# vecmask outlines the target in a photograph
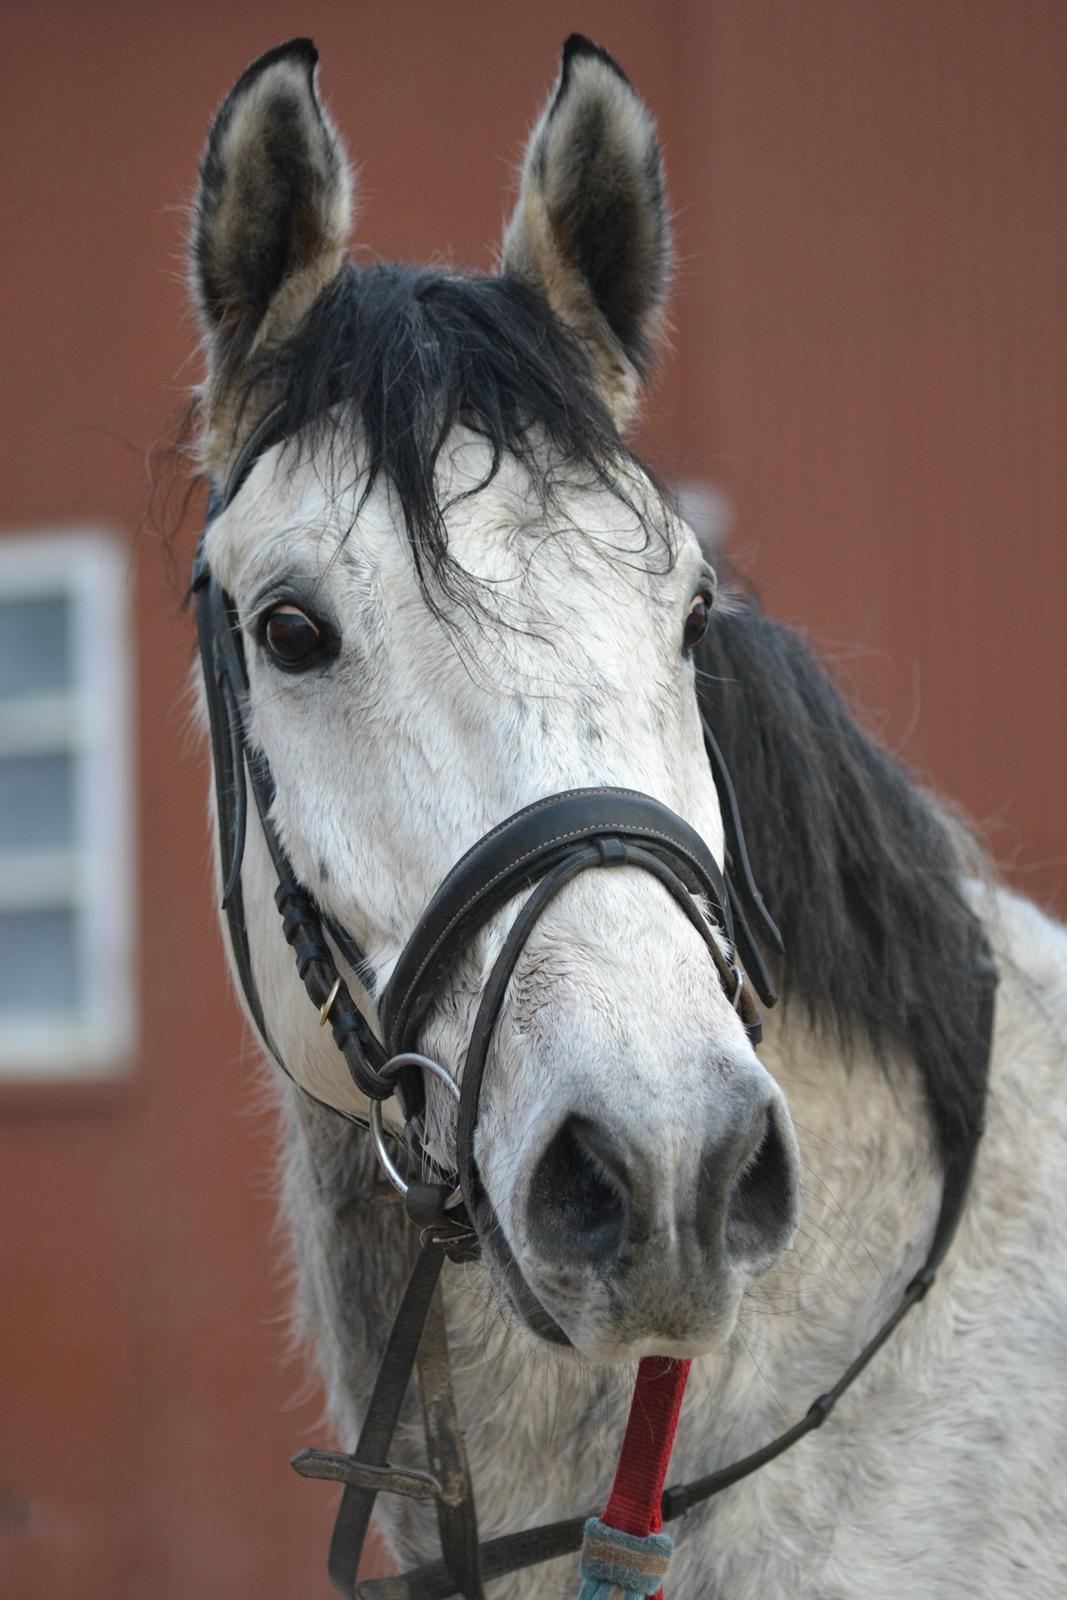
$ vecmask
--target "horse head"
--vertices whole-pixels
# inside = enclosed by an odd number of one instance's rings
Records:
[[[271,822],[296,874],[329,922],[350,930],[368,958],[360,1000],[369,1018],[428,902],[458,856],[516,811],[562,791],[609,788],[649,795],[693,828],[722,865],[725,827],[701,732],[693,652],[716,607],[716,578],[696,540],[624,439],[662,315],[670,264],[668,217],[654,123],[624,75],[600,49],[576,37],[565,48],[559,79],[530,139],[497,273],[481,277],[348,260],[354,189],[343,147],[316,90],[314,47],[298,40],[254,62],[218,110],[203,161],[192,238],[192,281],[205,335],[207,374],[200,396],[202,463],[219,491],[240,459],[249,469],[206,534],[204,557],[231,600],[247,666],[246,738],[272,774]],[[693,922],[654,874],[626,865],[576,874],[544,908],[518,956],[492,1036],[473,1145],[480,1199],[474,1219],[495,1291],[530,1329],[602,1362],[713,1349],[731,1335],[744,1287],[786,1249],[796,1224],[798,1159],[789,1115]],[[252,817],[242,863],[243,909],[266,1039],[301,1088],[357,1121],[369,1110],[301,987],[272,902],[275,879],[262,828]],[[421,1021],[418,1048],[461,1080],[476,1008],[527,889],[520,888],[465,939]],[[421,1140],[444,1170],[452,1166],[456,1101],[428,1080]],[[713,936],[727,962],[733,955],[722,927]]]

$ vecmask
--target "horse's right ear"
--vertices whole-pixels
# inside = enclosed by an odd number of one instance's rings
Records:
[[[343,146],[319,99],[315,83],[318,52],[309,39],[295,39],[261,56],[246,69],[216,113],[201,165],[190,247],[191,283],[205,332],[208,368],[204,397],[204,453],[208,466],[221,471],[257,419],[227,403],[250,357],[288,338],[343,265],[352,219],[351,178]]]

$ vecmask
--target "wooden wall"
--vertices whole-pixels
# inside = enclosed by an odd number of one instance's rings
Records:
[[[1063,110],[1067,9],[1059,0],[735,0],[692,7],[682,198],[683,273],[676,340],[682,379],[673,428],[687,461],[726,490],[736,509],[735,548],[773,610],[806,626],[840,664],[893,747],[981,824],[997,857],[1024,891],[1067,911],[1064,696],[1067,685],[1067,146]]]

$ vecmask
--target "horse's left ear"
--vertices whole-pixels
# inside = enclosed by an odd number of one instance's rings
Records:
[[[315,82],[318,53],[310,39],[294,39],[256,59],[243,73],[217,111],[201,164],[190,246],[191,284],[204,328],[208,361],[204,452],[210,466],[220,467],[240,444],[240,433],[256,420],[231,405],[232,392],[239,389],[251,359],[288,338],[342,266],[352,222],[351,178],[343,146],[318,96]]]
[[[580,35],[572,35],[564,45],[559,81],[530,138],[522,169],[519,199],[504,236],[501,266],[539,289],[588,352],[599,391],[621,425],[632,415],[639,381],[648,366],[670,276],[671,247],[660,150],[653,120],[623,72],[606,52]]]

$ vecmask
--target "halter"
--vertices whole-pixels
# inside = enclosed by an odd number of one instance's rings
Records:
[[[350,1600],[484,1600],[483,1582],[579,1549],[588,1514],[480,1543],[473,1494],[452,1388],[440,1277],[445,1259],[475,1258],[493,1220],[473,1155],[480,1096],[493,1035],[515,967],[542,913],[561,890],[582,872],[628,866],[656,877],[703,940],[722,987],[755,1047],[762,1030],[752,990],[768,1008],[778,997],[749,920],[779,953],[782,940],[755,884],[727,766],[706,722],[703,735],[722,811],[726,844],[725,872],[691,826],[651,796],[610,786],[570,790],[538,800],[490,830],[452,868],[419,918],[378,1001],[381,1038],[370,1028],[338,967],[335,949],[364,988],[374,994],[374,971],[356,940],[320,907],[297,878],[271,818],[275,789],[267,759],[248,739],[249,680],[236,608],[207,565],[202,535],[193,569],[200,653],[209,715],[219,830],[222,897],[238,979],[257,1032],[282,1070],[288,1070],[268,1031],[253,971],[241,882],[250,789],[277,879],[275,902],[304,987],[324,1026],[328,1023],[357,1090],[369,1103],[369,1124],[378,1155],[418,1233],[418,1250],[353,1454],[305,1449],[292,1462],[298,1473],[344,1484],[328,1565],[334,1586]],[[820,1424],[932,1283],[962,1215],[978,1139],[946,1159],[940,1211],[927,1257],[894,1311],[831,1390],[817,1398],[802,1419],[768,1445],[730,1466],[659,1496],[670,1446],[658,1464],[652,1520],[671,1521],[772,1460]],[[488,977],[476,1012],[459,1087],[444,1068],[418,1051],[422,1023],[470,942],[499,910],[527,891]],[[377,1493],[390,1492],[436,1501],[443,1558],[398,1577],[357,1583],[357,1569]],[[455,1181],[438,1172],[418,1138],[427,1075],[442,1081],[458,1099]],[[387,1459],[412,1371],[417,1363],[430,1472],[394,1468]],[[222,490],[209,499],[207,526],[233,501],[259,456],[288,436],[278,407],[252,432]],[[410,1169],[434,1173],[432,1181],[410,1180],[389,1153],[381,1106],[397,1092],[403,1106]],[[532,1324],[549,1339],[568,1342],[526,1285],[513,1259],[503,1261],[509,1284]],[[657,1400],[655,1363],[642,1362],[634,1410],[679,1402]],[[990,959],[984,991],[983,1037],[990,1048],[996,976]],[[616,1488],[629,1460],[625,1447]]]

